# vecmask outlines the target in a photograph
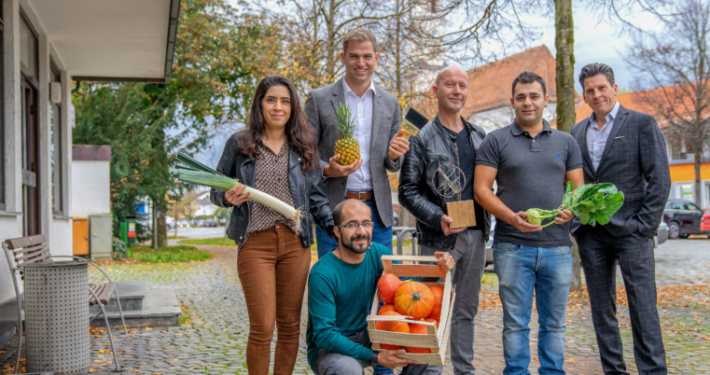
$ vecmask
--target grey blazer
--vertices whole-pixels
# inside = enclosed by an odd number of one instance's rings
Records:
[[[384,225],[388,227],[393,226],[393,216],[391,192],[387,171],[394,172],[398,171],[401,167],[404,156],[400,157],[396,162],[392,162],[389,157],[389,143],[396,135],[400,129],[401,112],[398,100],[395,96],[376,86],[376,94],[373,101],[372,142],[370,149],[370,160],[369,165],[362,165],[361,168],[370,168],[372,177],[373,191],[377,210]],[[342,78],[327,86],[313,90],[309,93],[305,105],[305,111],[307,115],[312,129],[319,145],[321,160],[321,170],[327,165],[330,158],[334,156],[334,147],[338,136],[335,121],[335,105],[344,102],[344,79]],[[347,177],[330,178],[324,176],[325,193],[328,198],[331,209],[344,200]],[[361,148],[369,145],[360,145]]]
[[[585,183],[596,183],[611,182],[624,194],[624,204],[605,227],[598,226],[593,230],[604,230],[615,238],[637,233],[646,238],[652,238],[657,231],[670,190],[671,182],[665,142],[657,123],[651,115],[631,110],[621,106],[610,133],[598,169],[594,170],[586,139],[588,128],[592,119],[587,118],[572,127],[571,133],[578,143],[584,160],[583,167]],[[573,233],[582,226],[576,218],[572,228]]]

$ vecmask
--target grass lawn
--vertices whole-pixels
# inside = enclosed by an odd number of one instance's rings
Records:
[[[155,251],[151,246],[139,245],[129,246],[129,258],[144,262],[172,262],[195,261],[202,261],[214,258],[211,252],[200,250],[193,246],[176,246],[160,247]]]
[[[236,246],[235,242],[227,237],[220,237],[218,238],[196,239],[188,239],[179,241],[180,244],[191,245],[201,245],[224,246]]]

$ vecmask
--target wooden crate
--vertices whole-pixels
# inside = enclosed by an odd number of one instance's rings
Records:
[[[443,367],[450,335],[451,310],[455,296],[455,292],[452,285],[451,274],[442,272],[437,265],[430,264],[439,260],[433,256],[382,256],[382,261],[385,273],[392,273],[399,277],[427,277],[444,278],[444,283],[435,282],[431,283],[425,282],[427,286],[440,286],[444,291],[442,301],[442,309],[438,330],[434,323],[408,321],[405,316],[377,315],[380,303],[379,291],[376,291],[370,314],[367,318],[369,336],[374,349],[380,350],[380,344],[398,345],[412,347],[430,348],[432,353],[409,353],[398,356],[402,358],[413,359],[422,364],[439,365]],[[427,334],[411,334],[376,330],[375,326],[377,321],[404,321],[408,323],[422,324],[427,326]],[[393,264],[393,261],[400,261],[402,264]]]

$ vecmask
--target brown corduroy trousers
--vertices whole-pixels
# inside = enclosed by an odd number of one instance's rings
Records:
[[[299,340],[301,308],[311,260],[310,248],[303,246],[300,237],[283,224],[277,224],[270,228],[252,234],[240,249],[238,259],[238,272],[247,304],[250,326],[247,347],[247,367],[250,375],[268,375],[270,358],[270,347],[275,324],[277,329],[277,339],[273,375],[292,374],[297,355]]]

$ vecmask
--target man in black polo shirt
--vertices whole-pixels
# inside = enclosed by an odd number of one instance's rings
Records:
[[[451,327],[451,358],[455,375],[474,375],[476,370],[472,363],[474,356],[474,319],[478,310],[480,288],[485,262],[485,244],[489,231],[489,216],[480,205],[474,203],[476,227],[451,229],[450,224],[454,221],[446,213],[446,202],[473,200],[474,164],[476,153],[486,135],[483,129],[469,123],[461,116],[460,112],[467,99],[468,75],[461,67],[451,66],[442,70],[437,76],[433,91],[438,104],[438,114],[431,122],[424,126],[417,136],[410,138],[410,149],[405,156],[400,176],[399,203],[417,218],[417,229],[421,233],[422,255],[432,255],[440,251],[449,251],[457,264],[452,272],[457,295],[453,308]],[[461,194],[450,197],[440,196],[436,189],[442,182],[436,171],[442,165],[456,165],[464,172],[466,183]]]
[[[569,227],[573,214],[567,210],[561,210],[554,224],[545,228],[527,223],[525,211],[531,208],[556,209],[562,201],[567,181],[572,181],[575,188],[583,183],[582,158],[578,145],[571,135],[552,129],[543,118],[543,111],[548,101],[544,79],[535,73],[523,72],[513,82],[511,103],[514,107],[516,118],[512,125],[490,133],[485,139],[477,155],[474,188],[476,201],[497,218],[494,243],[494,255],[495,269],[499,279],[499,295],[503,305],[504,317],[503,342],[506,365],[503,374],[527,374],[530,361],[529,326],[534,293],[539,317],[538,354],[541,366],[538,372],[563,374],[565,331],[564,319],[569,288],[572,280],[572,260]],[[494,181],[498,182],[496,195],[491,190]]]

